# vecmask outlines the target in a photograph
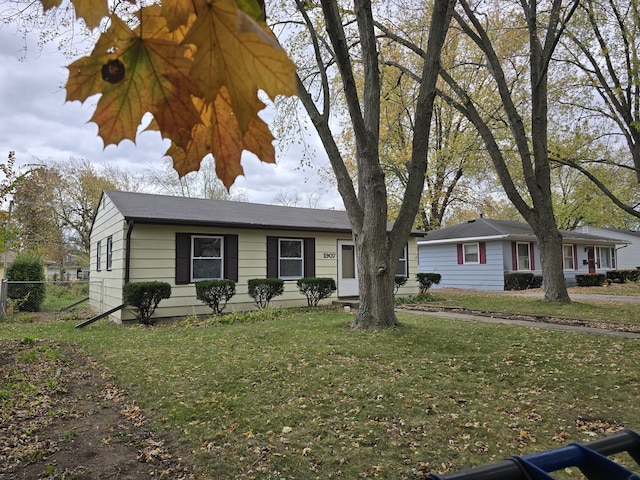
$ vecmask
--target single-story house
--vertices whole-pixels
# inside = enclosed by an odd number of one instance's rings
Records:
[[[102,314],[123,304],[122,286],[128,282],[151,281],[166,281],[172,286],[171,298],[161,301],[153,318],[169,318],[212,313],[211,309],[196,298],[195,282],[202,279],[223,278],[236,281],[236,292],[225,311],[240,311],[255,308],[254,301],[248,294],[248,279],[275,277],[285,279],[285,293],[274,299],[271,304],[279,306],[306,305],[306,299],[297,289],[296,280],[303,277],[331,277],[336,281],[337,290],[332,297],[358,297],[358,276],[351,228],[346,211],[312,209],[115,191],[104,191],[95,214],[91,232],[91,275],[90,304]],[[417,232],[413,232],[397,266],[397,273],[411,278],[417,271]],[[116,322],[135,319],[134,312],[126,308],[112,312],[110,318]],[[418,293],[418,283],[409,281],[397,294],[408,295]]]
[[[481,218],[429,232],[418,242],[419,272],[433,272],[441,274],[441,283],[433,288],[462,288],[488,290],[504,290],[504,280],[505,274],[516,272],[530,272],[541,276],[540,252],[533,231],[527,223]],[[573,231],[561,231],[563,239],[563,263],[564,275],[568,285],[576,285],[576,274],[601,273],[617,268],[616,259],[616,239],[609,238]]]
[[[640,231],[627,229],[600,228],[591,226],[582,226],[575,230],[583,233],[592,234],[617,240],[616,251],[617,269],[640,269]]]

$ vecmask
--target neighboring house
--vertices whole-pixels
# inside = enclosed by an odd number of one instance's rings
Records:
[[[491,290],[504,290],[504,275],[513,272],[531,272],[538,275],[542,275],[539,251],[535,236],[530,226],[524,223],[480,218],[452,226],[429,232],[423,238],[418,240],[419,271],[441,273],[441,283],[433,288],[461,288]],[[572,231],[561,231],[563,239],[563,263],[564,275],[568,285],[576,285],[575,274],[600,273],[616,268],[616,240],[609,238]]]
[[[285,293],[271,302],[280,306],[306,305],[306,299],[297,289],[296,280],[303,277],[330,277],[335,279],[338,290],[332,297],[358,297],[358,281],[351,227],[345,211],[311,209],[112,191],[104,191],[95,215],[91,232],[91,305],[102,313],[122,304],[123,283],[155,280],[168,282],[172,287],[172,297],[161,302],[153,318],[159,318],[211,313],[211,309],[195,297],[195,281],[210,278],[224,278],[236,281],[236,294],[227,305],[227,311],[249,310],[256,307],[248,293],[247,281],[253,278],[279,277],[285,279]],[[413,232],[397,267],[397,273],[413,278],[417,270],[417,232]],[[125,309],[113,313],[110,318],[115,321],[134,319],[133,311]],[[418,282],[410,281],[399,292],[400,296],[418,293]]]
[[[615,239],[617,244],[616,247],[617,269],[640,269],[640,231],[624,229],[619,229],[601,228],[589,226],[584,226],[576,229],[576,231]]]

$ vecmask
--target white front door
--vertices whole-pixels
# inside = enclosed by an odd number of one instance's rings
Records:
[[[338,280],[337,291],[338,297],[355,297],[359,295],[358,284],[358,277],[355,250],[355,243],[351,240],[338,240]]]

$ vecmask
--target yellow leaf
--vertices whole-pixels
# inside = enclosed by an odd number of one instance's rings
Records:
[[[39,0],[42,5],[45,12],[52,8],[59,7],[62,1],[63,0]]]
[[[76,16],[84,20],[88,28],[92,30],[100,25],[101,20],[109,15],[108,0],[71,0],[75,8]]]
[[[199,100],[194,101],[200,105],[202,124],[195,126],[192,132],[192,138],[187,147],[183,149],[173,145],[166,153],[174,159],[174,167],[180,176],[199,169],[201,160],[210,153],[214,156],[217,175],[221,180],[228,190],[239,175],[243,175],[243,169],[241,165],[241,157],[244,150],[252,151],[263,161],[269,163],[275,163],[275,152],[272,144],[273,138],[266,124],[256,114],[250,121],[247,132],[243,134],[232,111],[229,96],[224,86],[214,104],[204,104]],[[252,103],[256,112],[264,106],[255,96]]]
[[[67,88],[67,99],[84,101],[93,94],[102,93],[92,119],[99,127],[99,133],[106,145],[119,143],[123,139],[134,139],[143,115],[148,112],[152,113],[163,137],[172,139],[179,146],[187,145],[192,127],[200,121],[190,96],[199,94],[198,87],[189,77],[191,62],[186,55],[189,48],[176,43],[175,38],[179,33],[169,31],[159,6],[149,6],[140,11],[140,25],[133,31],[114,15],[111,19],[111,26],[98,41],[92,54],[73,63],[69,68],[70,72]]]
[[[197,18],[185,36],[184,43],[196,45],[196,51],[191,74],[201,87],[207,101],[214,101],[220,88],[225,84],[229,93],[233,110],[238,120],[238,124],[243,132],[247,129],[251,119],[255,114],[252,103],[258,89],[264,90],[272,99],[279,94],[292,95],[296,93],[295,67],[272,34],[253,20],[245,13],[239,10],[234,0],[215,0],[211,2],[204,0],[196,0]]]

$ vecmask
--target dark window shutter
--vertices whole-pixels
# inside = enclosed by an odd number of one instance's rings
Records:
[[[511,244],[512,248],[512,267],[513,271],[518,269],[517,256],[517,246],[516,242],[512,242]]]
[[[480,242],[479,245],[479,263],[482,264],[486,264],[486,243],[484,242]]]
[[[578,260],[577,245],[574,244],[573,247],[574,266],[574,270],[578,270]]]
[[[306,277],[315,277],[315,238],[304,238],[304,270],[303,275]]]
[[[175,284],[177,285],[190,283],[191,275],[190,268],[191,246],[191,235],[184,233],[176,233],[176,257],[175,280]]]
[[[463,264],[464,262],[463,249],[463,245],[461,244],[457,244],[457,263],[459,264]]]
[[[408,243],[404,248],[406,267],[406,275],[408,279],[410,277],[409,258],[409,250]]]
[[[535,262],[534,247],[534,243],[530,241],[529,246],[530,262],[530,266],[531,270],[535,270]]]
[[[278,238],[276,237],[266,236],[267,250],[267,278],[278,278]]]
[[[225,268],[224,278],[237,282],[238,280],[238,235],[224,235],[224,270]]]

